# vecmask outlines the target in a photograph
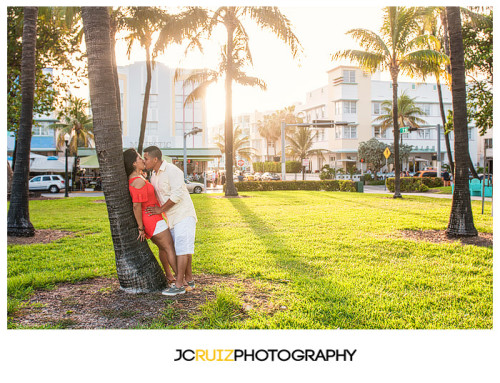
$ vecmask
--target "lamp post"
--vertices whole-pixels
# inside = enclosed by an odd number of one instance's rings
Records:
[[[201,128],[195,127],[194,129],[190,131],[183,134],[183,163],[184,177],[186,180],[187,176],[187,157],[186,140],[187,136],[192,135],[194,135],[203,131]]]
[[[65,197],[69,197],[68,192],[69,187],[68,178],[68,147],[70,138],[69,134],[66,134],[65,137]]]

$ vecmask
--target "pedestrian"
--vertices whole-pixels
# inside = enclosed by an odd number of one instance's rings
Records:
[[[192,273],[192,258],[194,251],[194,247],[197,217],[194,206],[186,186],[183,173],[178,167],[163,160],[161,150],[154,145],[144,149],[144,162],[146,169],[152,170],[151,183],[154,188],[160,206],[150,206],[145,209],[151,215],[166,213],[167,218],[175,249],[177,267],[176,282],[161,293],[165,295],[172,296],[186,293],[186,287],[192,290],[195,286]]]
[[[442,175],[444,186],[449,186],[451,185],[450,178],[450,174],[445,170],[442,174]]]

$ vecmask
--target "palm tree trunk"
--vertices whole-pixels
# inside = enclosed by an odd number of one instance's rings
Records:
[[[232,62],[233,44],[234,46],[233,37],[235,26],[231,24],[226,26],[227,30],[227,50],[226,54],[227,58],[227,64],[225,84],[226,101],[225,120],[225,148],[226,170],[226,183],[225,196],[238,196],[238,193],[234,184],[233,177],[233,137],[232,104],[232,94],[233,68]]]
[[[443,99],[442,94],[442,90],[440,82],[439,76],[436,75],[437,88],[438,92],[438,93],[440,112],[443,126],[443,130],[445,128],[446,124],[446,115],[445,115]],[[448,159],[450,166],[451,173],[454,174],[454,164],[452,155],[451,151],[451,147],[449,137],[449,133],[445,132],[444,134],[447,153]]]
[[[138,231],[137,224],[133,214],[131,197],[128,191],[128,182],[125,172],[123,161],[123,152],[118,110],[119,106],[116,96],[112,65],[109,14],[106,7],[82,7],[82,16],[87,47],[90,96],[93,114],[95,142],[110,225],[115,254],[117,273],[121,288],[128,292],[136,293],[157,291],[166,287],[165,275],[148,246],[146,242],[137,241]]]
[[[138,146],[138,150],[139,154],[142,154],[145,133],[147,118],[148,107],[150,94],[152,73],[151,65],[150,48],[148,44],[146,47],[146,62],[147,78],[143,106],[141,123],[139,141]]]
[[[122,118],[121,113],[121,101],[119,83],[116,61],[115,47],[116,43],[117,21],[114,16],[110,15],[110,38],[111,46],[112,62],[114,82],[115,84],[116,99],[118,103],[118,109],[120,125],[122,131],[121,122]],[[109,12],[113,12],[112,8],[110,8]]]
[[[17,136],[15,167],[12,183],[12,190],[7,223],[8,228],[7,231],[9,236],[26,237],[30,237],[35,235],[35,230],[29,218],[29,197],[28,182],[29,176],[30,154],[34,99],[36,55],[36,32],[38,11],[38,7],[24,7],[24,14],[22,44],[21,79],[21,85],[22,99],[19,128]]]
[[[395,183],[395,190],[393,198],[402,198],[400,191],[400,169],[399,146],[399,136],[398,109],[398,84],[397,77],[398,79],[398,74],[396,69],[391,69],[392,82],[393,86],[393,116],[394,138],[394,147]]]
[[[467,117],[466,92],[465,79],[464,50],[463,44],[460,11],[459,7],[446,7],[450,40],[450,56],[452,80],[452,97],[454,117],[453,119],[455,139],[454,141],[455,153],[455,184],[452,203],[452,207],[448,227],[446,231],[449,236],[477,236],[477,231],[474,226],[469,189],[468,164],[469,151],[468,144]]]
[[[441,15],[440,15],[443,28],[445,54],[450,58],[451,52],[450,54],[451,49],[450,44],[450,33],[448,17],[448,12],[441,12]],[[479,178],[476,171],[470,158],[470,154],[471,153],[467,152],[468,157],[469,157],[468,161],[468,165],[469,169],[475,178]],[[451,76],[451,64],[446,66],[446,70]]]

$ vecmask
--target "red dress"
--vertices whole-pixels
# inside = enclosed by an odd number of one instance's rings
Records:
[[[145,185],[141,188],[135,188],[130,184],[137,178],[142,178],[140,177],[135,177],[129,180],[129,189],[132,199],[133,203],[141,203],[142,217],[143,225],[145,229],[145,233],[147,238],[151,238],[155,230],[158,221],[164,220],[163,215],[155,214],[150,216],[146,211],[146,208],[152,206],[160,206],[157,200],[155,193],[154,188],[149,181],[145,180]]]

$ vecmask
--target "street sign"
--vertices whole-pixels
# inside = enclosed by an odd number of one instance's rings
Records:
[[[400,133],[408,133],[409,131],[409,127],[401,127],[400,129]]]
[[[242,160],[238,160],[237,163],[237,165],[241,167],[242,166],[244,165],[244,161]]]
[[[388,147],[386,147],[385,151],[383,153],[386,159],[388,159],[391,154],[391,153]]]
[[[302,161],[302,166],[304,167],[308,167],[309,165],[309,160],[308,158],[304,158]]]

